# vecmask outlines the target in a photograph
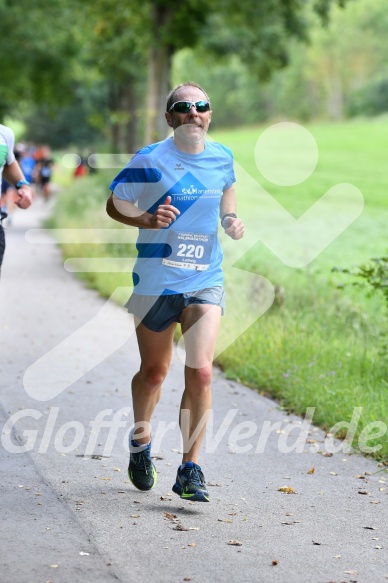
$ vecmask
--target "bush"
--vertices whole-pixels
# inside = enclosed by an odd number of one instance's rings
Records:
[[[388,111],[388,77],[374,82],[353,93],[349,99],[348,110],[348,114],[350,117],[360,115],[372,116],[381,114]]]

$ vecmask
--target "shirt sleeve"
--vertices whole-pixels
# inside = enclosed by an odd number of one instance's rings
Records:
[[[15,160],[14,149],[14,135],[13,131],[9,128],[5,126],[1,126],[0,138],[3,138],[2,143],[4,140],[4,144],[7,149],[6,159],[5,157],[5,163],[8,165],[12,164]]]
[[[230,188],[236,180],[234,169],[234,159],[233,154],[231,150],[225,146],[221,145],[222,150],[224,151],[225,157],[225,169],[226,181],[223,190],[226,190]]]
[[[150,167],[150,162],[149,155],[145,154],[136,154],[129,163],[115,178],[111,183],[110,188],[115,195],[119,198],[130,202],[134,204],[141,196],[145,191],[148,185],[156,183],[160,181],[162,177],[161,171],[156,168]]]

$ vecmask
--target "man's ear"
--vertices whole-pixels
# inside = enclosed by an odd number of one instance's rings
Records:
[[[168,112],[165,112],[165,116],[167,123],[170,127],[172,127],[172,123],[171,116]]]

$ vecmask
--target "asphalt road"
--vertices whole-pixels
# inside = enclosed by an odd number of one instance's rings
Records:
[[[328,457],[324,433],[283,412],[276,403],[235,382],[228,381],[217,368],[214,373],[214,413],[201,460],[211,496],[210,504],[184,502],[171,491],[180,457],[181,442],[177,421],[183,374],[182,361],[175,355],[153,423],[155,463],[159,474],[156,489],[146,493],[136,491],[127,478],[126,435],[131,422],[130,380],[139,362],[131,318],[121,306],[105,301],[65,270],[60,252],[48,234],[35,238],[31,229],[38,228],[49,209],[38,199],[30,210],[17,212],[7,234],[7,248],[0,287],[1,331],[0,419],[2,428],[0,497],[1,513],[0,583],[78,583],[139,582],[172,583],[184,581],[203,582],[323,583],[340,582],[378,583],[388,580],[388,514],[387,509],[388,475],[374,460],[340,450]]]

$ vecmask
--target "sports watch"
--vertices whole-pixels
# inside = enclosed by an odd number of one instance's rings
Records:
[[[237,215],[234,213],[226,213],[221,219],[221,225],[224,229],[223,225],[223,221],[227,218],[231,217],[232,218],[237,218]]]
[[[29,182],[25,179],[21,179],[15,185],[15,187],[18,191],[23,185],[30,186],[30,182]]]

